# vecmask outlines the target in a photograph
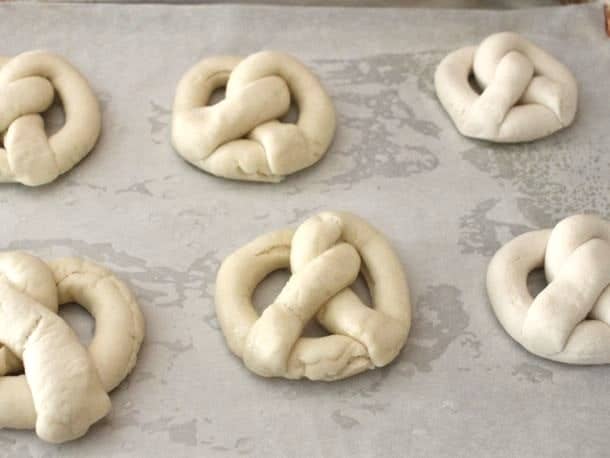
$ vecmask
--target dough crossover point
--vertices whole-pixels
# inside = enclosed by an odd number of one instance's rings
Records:
[[[511,32],[503,32],[489,36],[477,47],[465,47],[451,53],[442,60],[435,73],[435,86],[438,97],[459,131],[465,136],[497,142],[524,142],[544,137],[571,124],[575,116],[577,105],[577,84],[571,72],[551,55],[519,35]],[[480,95],[471,85],[471,76],[481,90]]]
[[[289,55],[277,52],[263,51],[243,59],[235,57],[215,57],[204,59],[186,73],[177,86],[172,119],[172,142],[175,149],[185,160],[211,174],[231,179],[267,182],[278,182],[288,175],[310,166],[320,160],[330,146],[335,130],[336,121],[333,103],[316,77],[301,63]],[[280,122],[279,119],[289,112],[292,96],[300,112],[296,124]],[[226,98],[217,104],[206,106],[215,90],[226,86]]]
[[[127,287],[107,270],[95,264],[76,258],[63,258],[46,263],[38,258],[22,252],[0,252],[0,341],[3,345],[0,349],[0,428],[36,429],[38,436],[44,440],[57,443],[75,439],[85,434],[91,425],[106,415],[112,405],[107,394],[127,376],[134,366],[144,334],[144,321],[138,305]],[[57,315],[59,304],[75,302],[86,308],[95,319],[95,334],[87,350],[81,343],[77,336],[63,319]]]
[[[85,78],[69,63],[59,56],[43,51],[30,51],[11,58],[0,58],[0,182],[17,182],[30,186],[36,186],[48,183],[72,168],[91,151],[98,139],[101,127],[101,115],[98,102]],[[40,114],[49,109],[55,97],[56,90],[61,100],[65,115],[65,123],[57,132],[48,137],[45,130],[44,121]]]
[[[609,364],[610,359],[610,224],[594,215],[577,215],[562,220],[551,230],[543,230],[526,233],[506,244],[495,254],[488,268],[487,289],[491,304],[500,323],[513,338],[529,351],[544,358],[571,364]],[[529,272],[541,267],[545,270],[548,286],[534,298],[530,294],[527,283]]]
[[[385,237],[359,217],[345,212],[325,212],[310,218],[300,225],[296,231],[288,229],[266,234],[249,243],[226,258],[219,269],[216,285],[216,306],[217,316],[230,350],[242,359],[250,370],[261,376],[332,381],[348,377],[364,371],[389,364],[399,353],[408,336],[411,320],[411,309],[408,286],[402,266]],[[253,290],[271,272],[288,267],[292,270],[292,276],[274,302],[259,316],[252,303]],[[359,273],[363,274],[371,293],[373,308],[367,307],[350,288]],[[331,335],[316,338],[300,337],[304,327],[314,317]]]

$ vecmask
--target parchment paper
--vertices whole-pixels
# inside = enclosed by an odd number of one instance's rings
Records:
[[[1,456],[142,456],[388,457],[409,456],[602,456],[610,445],[609,367],[570,367],[542,360],[521,349],[501,328],[490,309],[484,287],[487,262],[499,246],[524,231],[546,227],[575,212],[594,211],[610,218],[609,181],[610,42],[604,35],[600,5],[501,12],[225,6],[36,5],[7,3],[0,5],[2,28],[0,54],[11,55],[33,48],[46,48],[65,55],[87,76],[103,104],[103,136],[90,156],[64,177],[40,189],[5,184],[0,190],[1,249],[25,249],[46,259],[71,253],[105,264],[132,285],[147,319],[147,335],[135,372],[112,394],[113,412],[79,441],[57,446],[42,443],[31,431],[0,431]],[[215,319],[213,296],[216,269],[223,257],[261,233],[297,223],[321,209],[346,209],[367,218],[389,237],[408,271],[414,309],[413,328],[405,349],[392,366],[334,384],[269,380],[252,375],[228,351]],[[335,142],[323,162],[279,185],[256,185],[213,178],[186,164],[172,150],[167,139],[170,110],[177,80],[199,58],[220,54],[248,54],[263,48],[280,49],[297,55],[318,74],[335,101],[339,116]],[[434,68],[447,52],[501,30],[520,31],[570,66],[580,85],[580,110],[575,125],[545,140],[518,146],[499,146],[460,137],[435,98],[432,81]],[[256,297],[261,305],[281,287],[281,274]],[[91,323],[73,309],[68,314],[86,336]]]

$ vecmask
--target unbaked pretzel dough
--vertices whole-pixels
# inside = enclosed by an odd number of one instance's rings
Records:
[[[487,288],[491,304],[501,324],[512,337],[529,351],[544,358],[571,364],[609,364],[610,359],[610,223],[592,215],[577,215],[565,219],[556,225],[554,229],[529,232],[517,237],[499,250],[490,263],[487,278]],[[548,286],[533,299],[528,289],[527,280],[530,271],[544,266]]]
[[[216,309],[219,322],[231,351],[241,358],[250,370],[262,376],[332,381],[348,377],[364,371],[389,364],[398,354],[406,341],[411,321],[411,308],[407,283],[401,263],[384,237],[361,218],[345,212],[325,212],[306,220],[296,231],[288,229],[263,235],[236,251],[224,261],[218,273],[216,285]],[[292,276],[276,299],[259,317],[252,304],[252,295],[257,285],[271,272],[290,266]],[[349,287],[360,273],[364,275],[372,296],[373,308],[367,307]],[[333,335],[317,338],[300,337],[304,327],[314,317]]]
[[[451,53],[442,60],[435,73],[435,86],[438,97],[459,131],[465,136],[497,142],[524,142],[544,137],[571,124],[575,116],[577,105],[577,84],[571,72],[562,64],[546,52],[516,33],[504,32],[489,36],[477,47],[465,47]],[[471,84],[471,75],[482,90],[480,95]]]
[[[97,141],[101,127],[101,115],[98,102],[85,78],[69,63],[61,57],[44,51],[30,51],[9,59],[0,57],[0,182],[17,182],[30,186],[36,186],[48,183],[72,168],[91,151]],[[59,131],[48,137],[45,131],[44,122],[40,114],[49,108],[55,97],[56,90],[61,100],[65,115],[65,123]]]
[[[175,150],[186,160],[211,174],[231,179],[270,182],[278,182],[288,175],[310,166],[322,158],[331,144],[335,129],[335,111],[331,100],[316,77],[302,64],[293,57],[279,52],[263,51],[243,59],[235,57],[213,57],[202,60],[187,72],[178,85],[173,109],[172,126],[172,140]],[[298,106],[299,116],[296,124],[284,123],[278,120],[289,111],[292,96]],[[226,98],[215,105],[206,106],[213,92],[226,85]]]
[[[63,258],[46,263],[38,258],[22,252],[0,252],[0,336],[2,359],[11,362],[0,369],[0,428],[36,429],[38,436],[47,441],[57,443],[75,439],[85,434],[90,426],[108,413],[111,406],[107,393],[113,389],[127,376],[134,366],[144,334],[144,321],[138,305],[127,287],[107,270],[90,262],[75,258]],[[58,304],[74,302],[86,308],[95,319],[95,334],[87,350],[69,326],[57,315]],[[7,375],[21,370],[20,360],[26,369],[24,375]]]

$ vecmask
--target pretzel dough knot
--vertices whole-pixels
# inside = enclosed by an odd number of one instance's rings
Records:
[[[204,59],[187,72],[178,85],[173,109],[172,128],[172,140],[175,150],[188,161],[211,174],[232,179],[269,182],[280,182],[285,176],[314,164],[325,154],[332,140],[335,129],[335,112],[331,101],[318,80],[304,65],[289,55],[277,52],[263,51],[243,59],[232,57],[217,57]],[[300,112],[296,124],[279,122],[279,119],[289,112],[292,95]],[[207,106],[213,91],[226,85],[226,98],[215,105]]]
[[[589,215],[576,215],[563,220],[552,230],[535,231],[521,235],[501,248],[490,263],[487,280],[488,291],[492,305],[499,320],[511,336],[531,352],[549,359],[572,364],[609,364],[610,358],[610,224],[597,216]],[[527,278],[531,271],[544,265],[548,286],[533,299],[528,291]]]
[[[571,72],[562,64],[546,52],[516,33],[503,32],[489,36],[477,47],[466,47],[453,52],[443,59],[435,73],[435,85],[438,97],[460,132],[465,136],[499,142],[514,142],[529,141],[546,136],[572,123],[577,107],[577,84]],[[482,93],[475,91],[469,81],[472,76]]]
[[[126,286],[106,269],[86,261],[74,258],[65,258],[46,263],[36,257],[20,252],[0,252],[0,373],[0,428],[35,429],[39,437],[50,442],[62,442],[83,436],[92,424],[107,414],[111,405],[107,394],[125,378],[134,366],[144,333],[144,324],[140,309]],[[77,336],[63,319],[57,315],[58,304],[77,302],[87,309],[96,320],[95,333],[88,350],[81,344]]]
[[[401,264],[384,237],[362,219],[347,213],[327,212],[308,219],[296,231],[284,230],[265,235],[244,246],[226,259],[219,270],[216,287],[216,304],[218,319],[231,350],[242,359],[248,368],[259,375],[269,377],[302,378],[330,381],[347,377],[391,362],[403,347],[409,331],[411,316],[408,287]],[[259,317],[250,300],[255,287],[271,272],[289,266],[293,274],[276,299]],[[349,287],[356,279],[361,271],[371,291],[373,308],[367,307]],[[331,335],[316,338],[300,337],[304,327],[314,317]]]
[[[25,52],[10,59],[0,57],[0,182],[18,182],[31,186],[41,185],[52,181],[59,175],[69,170],[90,152],[97,140],[101,126],[101,117],[98,102],[84,77],[66,61],[60,57],[43,51]],[[55,89],[61,99],[65,115],[65,123],[61,129],[49,137],[45,131],[44,122],[40,114],[50,108],[55,96]]]

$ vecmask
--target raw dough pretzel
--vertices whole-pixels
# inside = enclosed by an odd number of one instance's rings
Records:
[[[397,356],[405,342],[410,329],[411,311],[407,282],[400,262],[385,238],[362,219],[345,212],[325,212],[308,219],[295,231],[288,229],[263,235],[235,252],[224,261],[218,273],[216,288],[216,308],[218,319],[231,351],[241,358],[250,370],[262,376],[331,381],[348,377],[372,368],[387,365]],[[251,298],[255,287],[271,272],[289,266],[293,275],[275,300],[259,317],[253,306]],[[359,272],[363,273],[371,292],[374,308],[366,307],[350,288]],[[300,337],[303,328],[313,315],[333,335],[317,338]]]
[[[101,116],[98,102],[86,80],[74,67],[61,57],[42,51],[30,51],[9,59],[0,57],[0,182],[18,182],[32,187],[52,182],[57,176],[66,172],[87,155],[96,143],[101,127]],[[59,131],[48,137],[45,131],[43,118],[38,114],[48,110],[54,99],[56,89],[65,111],[65,124]]]
[[[571,364],[610,364],[610,262],[610,224],[596,216],[588,215],[577,215],[565,219],[556,225],[554,229],[529,232],[514,239],[499,250],[490,263],[487,276],[487,288],[491,303],[500,322],[508,333],[529,351],[544,358]],[[544,266],[549,285],[534,299],[529,293],[527,279],[531,270]]]
[[[577,84],[571,72],[553,57],[518,34],[506,32],[489,36],[477,47],[465,47],[453,52],[444,58],[437,69],[435,76],[435,85],[438,97],[459,131],[466,136],[497,142],[518,142],[529,141],[544,137],[571,124],[575,116],[577,105]],[[482,90],[480,96],[472,87],[469,80],[472,75]]]
[[[22,252],[0,252],[0,342],[5,345],[0,351],[4,360],[10,362],[2,367],[0,379],[0,428],[36,429],[37,435],[48,442],[62,442],[75,439],[85,434],[90,426],[108,413],[111,405],[107,394],[119,384],[134,367],[144,332],[144,321],[137,303],[125,285],[107,270],[95,264],[75,258],[63,258],[46,263],[35,257]],[[72,302],[79,303],[93,315],[96,323],[94,337],[87,351],[67,324],[57,315],[58,305]],[[6,375],[21,368],[17,360],[23,360],[25,375]]]
[[[332,102],[315,76],[301,63],[289,55],[277,52],[263,51],[242,59],[234,57],[216,57],[204,59],[187,72],[178,85],[173,109],[172,128],[172,140],[175,150],[186,160],[211,174],[232,179],[268,182],[279,182],[287,175],[308,167],[321,159],[329,147],[335,131],[335,113]],[[283,123],[278,121],[290,108],[292,94],[300,110],[297,124]],[[206,106],[214,90],[226,86],[226,99],[214,105]]]

